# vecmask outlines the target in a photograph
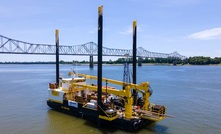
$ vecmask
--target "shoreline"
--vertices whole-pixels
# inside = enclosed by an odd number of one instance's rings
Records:
[[[181,64],[179,64],[175,65],[166,63],[142,63],[142,66],[140,67],[145,66],[221,66],[221,64],[216,64],[200,65],[184,64],[185,65]],[[12,64],[17,65],[53,65],[56,63],[0,63],[0,65],[14,65]],[[124,66],[124,64],[101,64],[104,66]],[[74,66],[89,66],[89,63],[84,64],[78,63],[79,64],[75,64]],[[72,65],[74,64],[61,64],[60,62],[60,65]],[[94,64],[94,66],[97,66],[97,64]],[[131,63],[130,65],[132,65]]]

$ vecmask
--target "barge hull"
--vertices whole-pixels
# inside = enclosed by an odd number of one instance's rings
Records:
[[[59,103],[48,100],[47,101],[47,105],[53,109],[63,113],[65,113],[76,116],[77,117],[82,118],[86,120],[89,120],[95,122],[97,121],[97,111],[95,110],[86,110],[85,112],[85,108],[81,107],[83,106],[82,104],[78,104],[78,108],[73,107],[68,105],[68,103],[64,102],[64,104]],[[128,120],[124,118],[120,117],[122,118],[118,118],[112,121],[108,121],[106,120],[100,119],[102,124],[103,124],[106,126],[111,126],[120,129],[128,131],[134,131],[144,126],[148,123],[148,120],[140,119],[134,119]]]

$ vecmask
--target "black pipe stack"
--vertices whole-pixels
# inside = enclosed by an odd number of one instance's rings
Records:
[[[100,113],[101,115],[101,111],[100,107],[102,106],[102,47],[103,49],[102,42],[103,26],[103,6],[99,6],[98,9],[98,79],[97,83],[98,87],[98,101],[97,99],[98,107],[98,113],[97,122],[99,127],[101,127],[100,119],[99,118]]]
[[[55,33],[56,43],[56,86],[58,89],[59,85],[59,32],[57,28],[56,31],[56,35]]]
[[[133,84],[136,84],[136,45],[137,47],[136,42],[137,28],[137,26],[136,21],[133,21]],[[136,105],[137,99],[137,94],[136,90],[133,90],[134,104],[135,105]]]

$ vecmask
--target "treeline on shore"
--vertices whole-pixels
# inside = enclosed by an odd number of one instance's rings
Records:
[[[194,57],[190,57],[183,60],[179,59],[169,58],[148,58],[142,59],[142,63],[160,64],[179,64],[186,65],[184,64],[197,65],[208,65],[213,64],[213,65],[217,64],[221,64],[221,57],[217,57],[213,58],[200,56],[196,56]],[[0,62],[0,64],[55,64],[55,62],[49,61],[50,62],[38,61],[36,62]],[[81,61],[77,61],[73,60],[74,61],[66,61],[60,60],[59,64],[89,64],[89,61],[84,61],[86,60]],[[125,58],[119,58],[115,61],[110,60],[108,61],[103,61],[104,64],[121,64],[125,63]],[[128,62],[131,63],[132,63],[132,59],[129,59]],[[94,64],[97,64],[97,62],[94,62]]]
[[[221,57],[217,57],[213,58],[200,56],[196,56],[194,57],[190,57],[183,60],[179,59],[169,58],[148,58],[142,59],[142,63],[154,63],[171,64],[181,64],[186,65],[184,64],[197,65],[204,65],[217,64],[221,64]],[[119,58],[119,59],[114,62],[117,63],[124,63],[125,61],[125,59],[123,58]],[[132,63],[132,60],[129,60],[129,63]]]

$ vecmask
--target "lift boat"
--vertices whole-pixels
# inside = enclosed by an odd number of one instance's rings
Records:
[[[131,83],[128,81],[120,81],[106,78],[102,78],[102,39],[102,19],[100,19],[102,16],[102,7],[99,7],[99,19],[98,42],[98,77],[85,74],[76,73],[72,71],[68,73],[69,78],[59,78],[59,45],[58,30],[56,30],[56,83],[49,83],[47,105],[52,108],[59,111],[92,120],[96,121],[100,124],[105,124],[113,126],[124,130],[131,131],[137,130],[151,121],[155,122],[160,121],[166,117],[168,117],[166,114],[166,107],[162,105],[154,104],[149,102],[149,99],[152,93],[152,91],[148,82],[143,82],[137,85],[135,82]],[[133,23],[134,31],[134,39],[136,40],[136,23],[137,22]],[[133,53],[136,59],[136,49],[133,49]],[[133,69],[136,66],[136,62],[133,62]],[[115,84],[117,88],[121,85],[122,89],[116,89]],[[107,83],[102,87],[102,81]],[[111,82],[112,87],[106,85]],[[92,82],[97,81],[97,84],[93,84]],[[137,93],[141,94],[138,99]],[[137,76],[133,71],[134,75],[132,76]],[[133,81],[137,78],[133,77]],[[99,51],[100,46],[101,47],[101,51]],[[136,45],[136,42],[132,44]]]
[[[135,130],[145,125],[150,121],[160,121],[166,117],[166,110],[165,106],[159,105],[154,104],[149,102],[149,98],[151,93],[149,87],[149,82],[144,82],[140,84],[126,83],[120,81],[104,78],[102,78],[102,81],[114,84],[123,86],[124,84],[125,89],[115,89],[114,87],[104,86],[102,88],[102,105],[98,105],[97,102],[98,95],[97,92],[97,86],[90,83],[86,83],[86,80],[89,79],[89,81],[96,80],[98,77],[84,74],[77,74],[77,76],[68,78],[64,78],[59,82],[59,86],[57,89],[55,83],[50,83],[48,91],[49,94],[47,102],[48,106],[59,111],[75,115],[80,117],[84,116],[93,120],[97,120],[98,107],[102,110],[101,114],[99,116],[100,120],[105,124],[110,124],[119,128],[130,131]],[[141,93],[142,97],[137,100],[137,105],[133,105],[133,97],[131,91],[131,87],[140,93]]]

